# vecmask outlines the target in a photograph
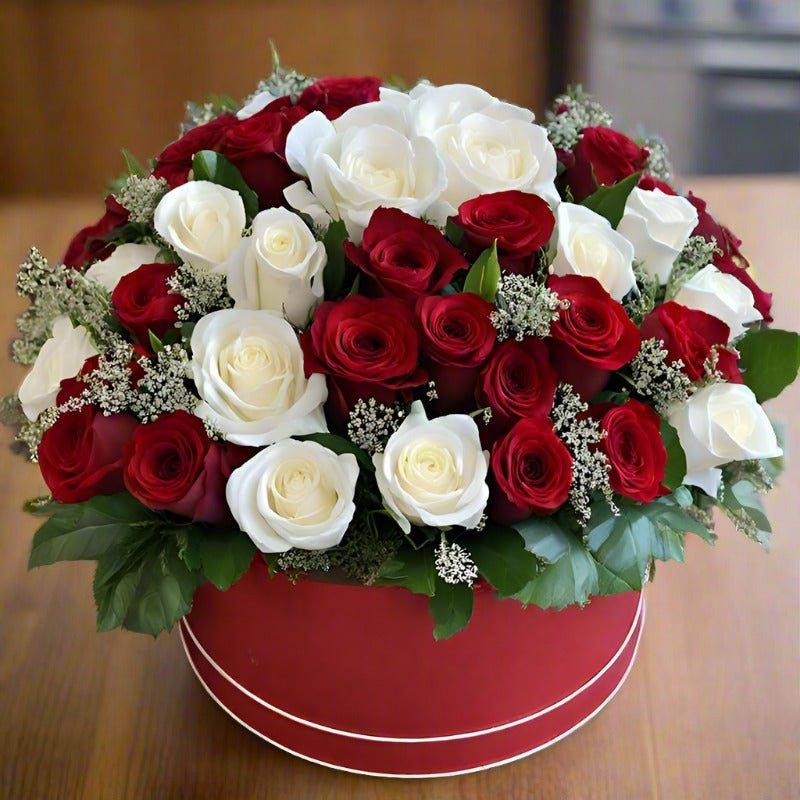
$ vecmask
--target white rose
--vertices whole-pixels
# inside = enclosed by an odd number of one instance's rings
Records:
[[[231,474],[226,489],[228,505],[240,528],[247,533],[262,553],[284,552],[293,547],[310,550],[321,550],[337,545],[342,539],[356,511],[353,499],[359,471],[355,456],[348,454],[338,455],[319,444],[288,439],[265,448]]]
[[[733,461],[776,457],[782,455],[772,425],[753,393],[747,386],[739,384],[716,383],[705,387],[689,398],[687,402],[676,405],[669,413],[669,421],[675,428],[686,456],[687,468],[685,483],[698,486],[711,496],[716,496],[721,481],[721,471],[718,467]]]
[[[249,100],[236,114],[237,118],[241,120],[250,118],[263,109],[277,98],[268,91],[262,91],[252,96]]]
[[[583,206],[564,202],[559,205],[556,211],[557,232],[556,239],[556,255],[551,267],[555,275],[577,274],[596,278],[615,300],[621,300],[635,285],[633,266],[634,249],[628,240],[613,229],[607,219]]]
[[[721,272],[715,265],[707,265],[682,286],[673,299],[678,303],[690,308],[701,310],[716,317],[726,323],[730,329],[730,338],[733,339],[744,333],[746,325],[762,318],[761,314],[755,307],[755,301],[751,290],[734,276]]]
[[[331,218],[344,220],[350,238],[358,243],[373,211],[379,207],[395,207],[420,218],[443,191],[446,181],[444,167],[430,139],[409,134],[402,112],[390,103],[374,102],[351,108],[331,123],[320,111],[313,112],[293,126],[287,137],[286,156],[289,166],[297,173],[309,179],[311,191]],[[286,198],[292,198],[292,187],[288,188]]]
[[[294,328],[275,311],[226,309],[214,312],[200,319],[193,331],[191,339],[193,376],[202,401],[194,413],[210,421],[230,442],[252,446],[266,445],[290,436],[327,430],[322,405],[328,397],[324,375],[314,374],[307,380],[304,375],[302,352]]]
[[[171,190],[160,200],[154,215],[154,228],[176,251],[183,260],[195,267],[213,269],[224,262],[239,243],[246,220],[244,205],[239,192],[207,181],[190,181]]]
[[[311,311],[321,300],[324,292],[322,279],[327,257],[324,245],[318,241],[300,217],[284,208],[273,208],[259,213],[253,220],[251,236],[244,239],[223,268],[227,275],[227,286],[236,308],[276,310],[296,326],[305,326]]]
[[[140,265],[155,263],[160,249],[153,244],[145,244],[125,243],[117,246],[109,257],[104,260],[94,263],[85,273],[86,277],[98,282],[110,291],[114,290],[122,277],[135,271]]]
[[[19,388],[18,396],[24,412],[31,421],[36,420],[41,412],[54,404],[62,380],[75,377],[80,371],[87,359],[98,354],[86,329],[81,326],[73,327],[68,316],[59,316],[54,321],[52,327],[52,336],[43,344],[31,369]]]
[[[389,438],[383,453],[373,455],[378,486],[386,506],[397,518],[404,531],[408,534],[412,524],[438,527],[457,526],[472,528],[479,522],[487,504],[489,492],[486,480],[488,465],[488,452],[482,450],[477,425],[468,415],[450,415],[428,420],[422,404],[415,401],[409,414],[395,433]]]
[[[624,214],[616,229],[633,244],[636,259],[641,262],[645,270],[663,284],[667,282],[675,260],[698,223],[698,213],[689,201],[682,197],[665,193],[659,189],[645,190],[635,187],[627,198]]]

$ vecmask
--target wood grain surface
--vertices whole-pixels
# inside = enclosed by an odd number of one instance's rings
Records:
[[[36,523],[19,512],[22,500],[43,490],[36,469],[0,450],[0,553],[0,798],[147,798],[324,798],[523,799],[712,798],[716,800],[785,800],[800,796],[798,769],[800,718],[798,615],[798,469],[794,458],[780,488],[767,499],[776,532],[769,556],[722,523],[715,549],[691,539],[685,565],[659,565],[656,582],[648,590],[649,611],[639,658],[624,689],[601,715],[572,737],[542,753],[496,770],[458,778],[408,782],[344,775],[299,760],[263,743],[230,720],[203,692],[185,662],[176,631],[155,641],[130,633],[95,634],[89,564],[66,564],[26,573],[29,539]],[[800,178],[772,179],[697,179],[690,184],[745,241],[745,251],[759,267],[761,280],[775,291],[777,325],[798,328]],[[70,232],[96,216],[100,204],[71,200],[0,203],[0,300],[2,337],[9,340],[21,302],[13,293],[14,268],[34,242],[50,257],[59,257]],[[796,387],[772,405],[772,413],[792,423],[791,450],[800,453],[800,428],[791,412],[799,406]],[[7,363],[0,372],[3,393],[13,390],[23,373]]]

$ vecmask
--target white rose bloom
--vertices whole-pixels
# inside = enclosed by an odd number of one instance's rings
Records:
[[[395,433],[389,438],[383,453],[373,455],[378,486],[386,506],[396,517],[403,530],[408,534],[412,524],[437,527],[458,526],[472,528],[478,524],[487,504],[489,490],[486,481],[489,453],[482,450],[477,425],[468,415],[450,415],[428,420],[422,404],[415,401],[409,414]]]
[[[85,276],[98,282],[110,291],[114,290],[122,277],[135,271],[140,265],[155,263],[160,249],[153,244],[145,244],[125,243],[117,246],[110,256],[102,261],[95,262],[86,272]]]
[[[251,236],[244,239],[223,267],[227,275],[227,286],[236,308],[276,310],[296,326],[305,326],[311,311],[322,299],[324,292],[322,277],[327,258],[324,245],[316,239],[308,227],[298,215],[283,208],[274,208],[260,212],[253,220]]]
[[[277,98],[268,91],[263,91],[254,95],[250,99],[236,114],[237,118],[241,120],[250,118],[263,109]]]
[[[250,536],[260,551],[268,553],[283,552],[293,547],[310,550],[321,550],[337,545],[342,539],[356,511],[353,499],[359,471],[355,456],[348,454],[338,455],[319,444],[286,439],[263,449],[230,475],[226,489],[228,505],[240,528]]]
[[[62,380],[75,377],[80,371],[87,359],[98,354],[86,329],[81,326],[73,327],[68,316],[59,316],[53,321],[52,336],[43,344],[31,369],[19,388],[18,396],[24,412],[28,419],[32,421],[36,420],[41,412],[54,404]]]
[[[190,181],[169,191],[158,203],[154,216],[154,228],[176,251],[182,260],[197,268],[214,269],[225,261],[239,243],[246,223],[246,214],[241,196],[234,190],[206,181]]]
[[[755,307],[755,301],[751,290],[734,276],[721,272],[715,265],[707,265],[682,286],[673,299],[678,303],[690,308],[701,310],[716,317],[726,323],[730,329],[730,338],[733,339],[745,332],[745,325],[761,319],[762,315]]]
[[[195,413],[219,429],[227,440],[241,445],[262,446],[290,436],[327,430],[322,406],[327,398],[326,378],[319,373],[305,379],[303,367],[303,355],[294,328],[275,311],[226,309],[208,314],[197,323],[191,337],[193,377],[202,400]]]
[[[552,266],[553,275],[574,274],[596,278],[615,300],[620,300],[636,285],[633,269],[634,248],[626,238],[612,228],[607,219],[583,206],[564,202],[556,209],[556,253]]]
[[[446,181],[444,167],[431,141],[426,138],[410,134],[402,112],[390,103],[374,102],[351,108],[331,123],[320,111],[313,112],[293,126],[287,137],[286,156],[289,166],[297,173],[308,178],[314,196],[329,215],[344,222],[351,239],[358,243],[373,211],[379,207],[395,207],[420,218],[443,191]],[[288,187],[286,197],[291,201],[295,187]]]
[[[669,413],[669,422],[675,427],[687,461],[687,473],[684,483],[698,486],[711,496],[716,496],[721,478],[720,466],[734,461],[777,457],[782,455],[772,425],[753,393],[747,386],[739,384],[715,383],[702,389],[690,397],[688,401],[674,406]]]
[[[633,245],[636,259],[642,263],[644,269],[663,284],[667,282],[675,260],[698,223],[698,213],[689,201],[682,197],[667,194],[659,189],[645,190],[635,187],[628,197],[622,219],[617,227],[617,231],[627,238]]]

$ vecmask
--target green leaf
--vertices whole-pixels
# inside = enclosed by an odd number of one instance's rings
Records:
[[[390,585],[401,586],[415,593],[432,597],[436,590],[436,574],[434,564],[434,551],[432,547],[424,547],[417,549],[407,543],[403,545],[397,553],[384,564],[376,581],[377,585]]]
[[[478,295],[488,302],[494,302],[501,273],[497,252],[496,240],[491,247],[483,251],[478,257],[467,274],[464,285],[464,291]]]
[[[794,332],[771,328],[751,328],[736,345],[739,352],[744,382],[754,393],[759,403],[776,397],[796,379],[800,365],[800,335]]]
[[[164,344],[154,332],[148,329],[148,335],[151,348],[154,353],[159,353],[165,350]]]
[[[473,603],[473,589],[465,584],[448,584],[437,576],[434,595],[429,599],[429,607],[435,622],[434,637],[437,641],[449,638],[462,630],[468,623],[472,613]]]
[[[125,148],[124,147],[121,151],[122,156],[129,174],[140,178],[145,177],[148,173],[141,164],[132,152]]]
[[[608,186],[601,185],[593,194],[583,200],[581,204],[607,219],[615,230],[623,216],[628,196],[638,183],[642,172],[636,172],[615,184]]]
[[[202,150],[195,154],[192,161],[193,179],[209,181],[218,185],[237,191],[242,198],[248,222],[258,213],[259,203],[257,194],[248,185],[244,180],[239,170],[223,156],[211,150]]]
[[[549,563],[554,563],[568,553],[573,537],[559,525],[557,521],[551,517],[531,517],[513,526],[524,539],[526,549],[541,559]]]
[[[294,438],[300,441],[312,441],[317,443],[338,454],[342,454],[349,453],[355,456],[361,466],[371,472],[375,471],[374,465],[368,453],[355,445],[346,438],[330,433],[321,433],[323,432],[295,436]]]
[[[680,443],[676,429],[666,420],[662,419],[660,428],[661,436],[667,455],[667,463],[663,483],[667,488],[674,490],[681,486],[686,474],[686,458],[685,453]]]
[[[723,511],[733,518],[737,528],[742,530],[765,548],[769,546],[771,530],[771,525],[765,513],[761,498],[756,489],[748,480],[743,479],[731,484],[724,482],[722,495],[718,502]]]
[[[471,555],[480,573],[498,592],[502,596],[510,596],[521,590],[538,572],[539,562],[535,555],[527,550],[522,536],[512,528],[488,524],[485,529],[478,534],[464,539],[463,544]]]
[[[94,592],[97,610],[97,630],[100,632],[112,630],[122,625],[137,591],[142,573],[141,564],[131,571],[121,574],[117,580],[109,583],[98,582],[98,575],[102,575],[99,563],[95,573]]]
[[[677,506],[672,506],[659,513],[657,517],[657,521],[659,525],[668,527],[681,534],[691,533],[697,535],[709,544],[713,544],[716,540],[716,535],[694,517],[681,507]]]
[[[343,246],[344,241],[349,237],[343,221],[339,220],[334,220],[329,224],[322,240],[327,254],[327,262],[323,271],[323,281],[325,297],[329,299],[337,297],[343,290],[346,282],[347,266]]]
[[[200,569],[206,578],[220,590],[226,590],[240,579],[249,567],[256,549],[252,541],[246,534],[239,530],[197,525],[185,530],[188,540],[185,550],[179,552],[180,557],[190,570]]]
[[[454,246],[459,247],[461,243],[464,233],[463,228],[456,224],[453,218],[447,218],[445,226],[445,236]]]

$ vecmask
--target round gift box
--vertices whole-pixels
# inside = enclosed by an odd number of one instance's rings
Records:
[[[490,590],[476,586],[473,617],[465,630],[448,640],[435,642],[426,598],[401,588],[356,586],[303,579],[292,585],[284,576],[270,577],[265,564],[258,559],[240,581],[224,593],[207,584],[197,591],[192,612],[181,623],[181,634],[188,659],[204,688],[233,718],[265,740],[293,754],[329,767],[379,776],[432,777],[475,771],[510,762],[557,742],[591,719],[609,702],[625,680],[635,657],[644,618],[643,596],[637,592],[595,598],[585,607],[552,612],[496,598]]]

